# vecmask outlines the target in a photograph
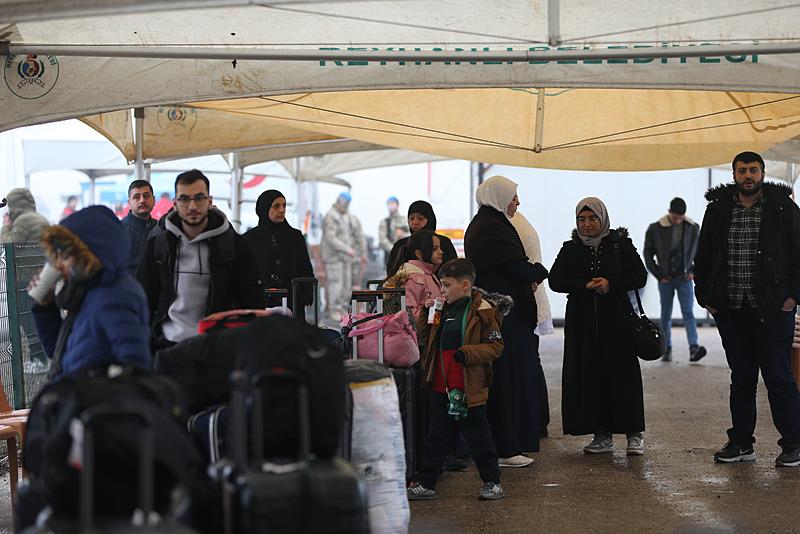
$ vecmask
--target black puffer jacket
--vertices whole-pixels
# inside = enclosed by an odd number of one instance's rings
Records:
[[[259,269],[250,247],[243,237],[229,227],[223,234],[209,239],[211,280],[205,314],[240,308],[264,308],[265,300]],[[153,347],[157,348],[162,340],[161,323],[166,319],[170,307],[176,298],[175,265],[178,252],[179,240],[172,232],[165,230],[163,222],[168,218],[176,225],[181,224],[177,212],[172,212],[163,218],[152,232],[146,244],[137,273],[137,278],[146,292],[153,330]],[[225,215],[213,207],[209,212],[209,231],[227,223]]]
[[[800,209],[790,197],[792,190],[788,185],[765,182],[763,187],[764,195],[764,204],[759,234],[756,297],[761,318],[766,319],[779,311],[787,298],[791,297],[800,302]],[[695,262],[695,292],[699,305],[722,309],[728,308],[728,235],[734,202],[735,184],[727,184],[710,189],[705,196],[709,202],[703,221]]]

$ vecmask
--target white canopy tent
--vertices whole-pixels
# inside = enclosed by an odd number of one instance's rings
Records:
[[[693,2],[688,0],[643,5],[636,0],[610,0],[604,3],[575,0],[465,0],[456,6],[443,0],[404,2],[320,0],[246,1],[0,0],[0,40],[5,40],[4,84],[0,84],[0,130],[68,117],[93,115],[135,107],[144,109],[142,154],[150,145],[154,159],[207,144],[229,150],[345,139],[415,150],[447,157],[538,167],[601,170],[669,169],[721,164],[739,149],[765,150],[785,140],[800,136],[800,4],[787,0]],[[189,134],[148,137],[147,121],[159,122],[169,131],[177,120]],[[126,134],[106,125],[105,131],[130,159],[132,145]],[[206,129],[205,112],[216,117]]]

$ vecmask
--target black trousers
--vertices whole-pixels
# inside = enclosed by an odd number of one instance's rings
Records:
[[[794,325],[794,312],[781,312],[762,322],[756,309],[745,307],[738,310],[721,310],[715,318],[731,372],[730,408],[733,427],[727,430],[730,441],[741,446],[749,446],[755,442],[754,433],[756,422],[756,394],[759,369],[766,385],[773,421],[782,438],[777,443],[784,447],[800,446],[800,394],[791,370],[791,348]]]
[[[500,472],[498,464],[498,456],[492,439],[491,430],[485,415],[485,406],[471,407],[465,420],[457,421],[448,415],[448,398],[444,393],[431,392],[429,396],[429,408],[428,431],[424,458],[415,480],[428,489],[434,489],[444,460],[451,451],[460,433],[464,436],[481,478],[485,482],[500,482]]]

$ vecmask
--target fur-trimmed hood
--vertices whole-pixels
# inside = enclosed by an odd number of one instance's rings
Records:
[[[500,312],[502,316],[507,316],[510,312],[514,304],[513,298],[507,295],[495,292],[490,292],[477,287],[473,287],[473,292],[480,295],[482,302],[478,305],[478,309],[484,309],[484,306],[489,305],[493,306]]]
[[[112,282],[120,272],[127,272],[130,249],[130,239],[127,231],[111,210],[103,206],[90,206],[74,213],[63,220],[59,224],[46,227],[42,237],[42,245],[49,258],[53,258],[58,251],[69,250],[89,273],[101,271],[100,283],[104,285]]]
[[[604,240],[610,239],[614,239],[616,240],[629,238],[629,230],[625,227],[619,227],[615,229],[611,229],[608,235]],[[577,229],[573,229],[571,235],[571,239],[583,245],[583,243],[581,240]]]
[[[786,201],[791,202],[792,188],[787,184],[774,182],[764,181],[763,185],[763,189],[765,196],[771,199],[775,198],[780,202]],[[709,202],[732,201],[736,188],[735,183],[725,183],[709,188],[704,195]]]
[[[663,215],[658,221],[658,223],[661,227],[668,228],[672,226],[672,223],[669,218],[668,214]],[[692,225],[696,224],[692,219],[685,215],[684,222]]]

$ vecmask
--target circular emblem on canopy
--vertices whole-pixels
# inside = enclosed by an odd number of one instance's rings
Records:
[[[5,82],[11,92],[22,99],[35,99],[43,97],[50,92],[57,82],[59,74],[59,64],[57,59],[54,55],[41,56],[33,54],[6,57],[3,72]]]

